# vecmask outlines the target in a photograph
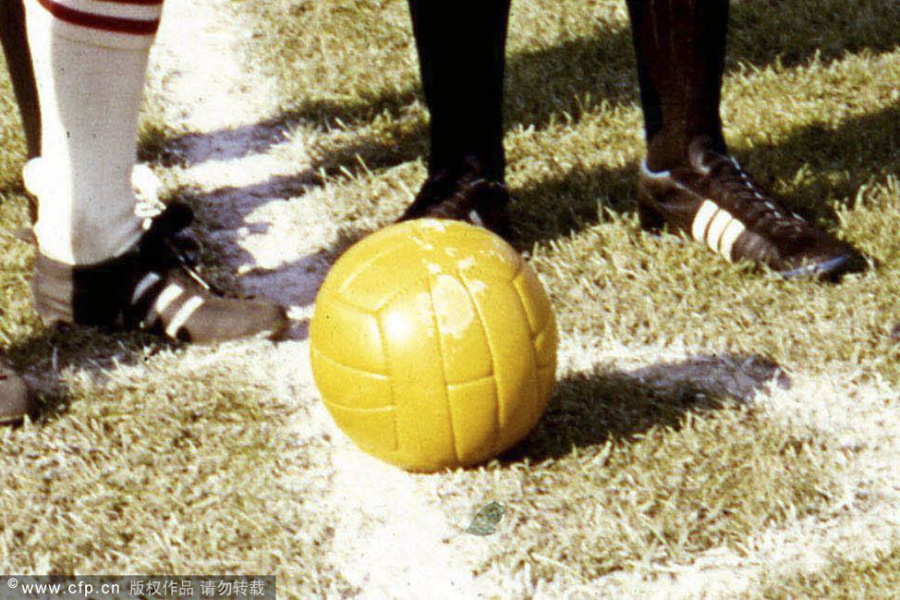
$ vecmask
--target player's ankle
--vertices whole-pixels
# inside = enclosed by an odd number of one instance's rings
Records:
[[[663,130],[648,142],[647,146],[646,167],[653,172],[661,172],[690,166],[692,156],[709,152],[726,155],[728,152],[727,147],[721,135],[711,134],[703,134],[687,135],[683,133],[676,133]]]

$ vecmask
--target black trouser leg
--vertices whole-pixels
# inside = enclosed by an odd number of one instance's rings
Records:
[[[725,0],[628,0],[637,60],[648,147],[648,166],[654,170],[665,170],[685,163],[689,146],[697,140],[720,152],[726,152],[719,110],[726,44],[729,2]]]
[[[511,0],[409,0],[425,95],[430,113],[430,152],[429,171],[433,174],[445,169],[458,169],[468,156],[478,161],[486,177],[502,182],[504,167],[502,104],[506,37]]]
[[[24,125],[28,154],[31,159],[40,154],[41,123],[37,91],[26,34],[24,8],[22,0],[0,0],[0,38],[13,85],[17,101]]]

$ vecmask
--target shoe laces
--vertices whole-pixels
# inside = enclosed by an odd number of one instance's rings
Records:
[[[204,279],[197,271],[197,253],[192,238],[178,235],[194,221],[194,213],[189,206],[181,202],[173,202],[152,220],[140,242],[139,253],[151,270],[165,270],[177,268],[206,291],[223,297],[225,293]]]
[[[808,229],[809,225],[801,216],[787,211],[764,193],[759,188],[734,157],[717,156],[711,161],[706,161],[704,167],[711,179],[735,205],[735,211],[755,229],[766,231],[776,234],[786,233],[795,234]]]

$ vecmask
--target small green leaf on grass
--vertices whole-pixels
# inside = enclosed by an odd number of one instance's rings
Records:
[[[496,501],[492,501],[483,507],[476,513],[466,531],[466,532],[474,535],[485,536],[495,533],[498,525],[502,518],[505,512],[505,507]]]

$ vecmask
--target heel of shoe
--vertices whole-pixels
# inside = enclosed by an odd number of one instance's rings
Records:
[[[665,220],[661,213],[656,209],[647,201],[639,198],[638,203],[638,211],[639,221],[642,229],[648,233],[657,234],[661,233],[665,224]]]

